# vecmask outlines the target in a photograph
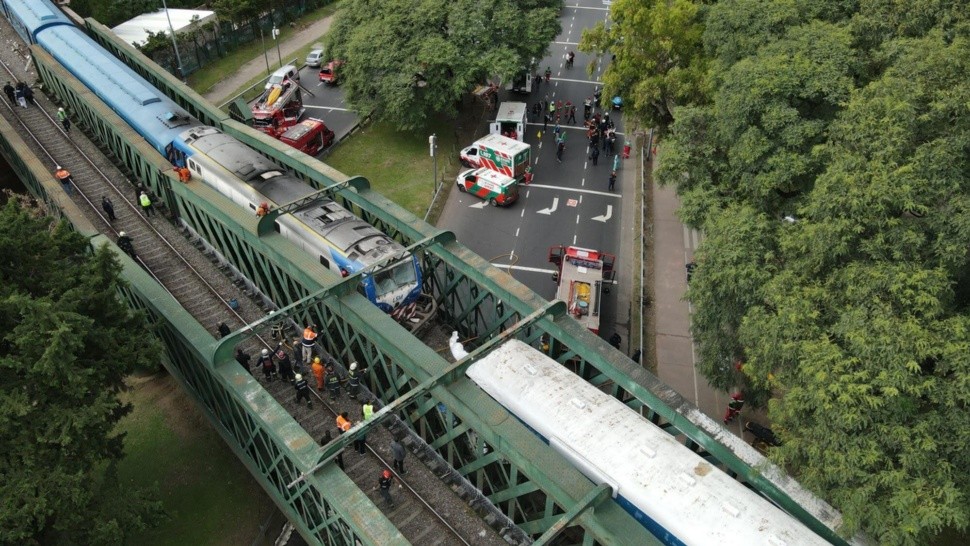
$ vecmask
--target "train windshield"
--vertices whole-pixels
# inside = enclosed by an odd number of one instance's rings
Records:
[[[416,274],[413,262],[410,258],[400,262],[392,267],[383,270],[374,274],[373,278],[375,286],[377,299],[382,301],[381,297],[404,288],[412,288],[416,282]]]

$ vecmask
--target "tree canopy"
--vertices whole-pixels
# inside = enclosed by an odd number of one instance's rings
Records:
[[[454,115],[463,95],[492,77],[508,81],[518,72],[526,69],[534,58],[540,58],[560,29],[557,15],[558,0],[419,0],[359,0],[342,7],[324,43],[329,58],[346,61],[341,70],[342,83],[351,106],[361,114],[373,113],[376,118],[388,121],[400,129],[421,129],[434,114]]]
[[[639,34],[661,44],[680,44],[688,34],[695,57],[679,55],[679,63],[706,69],[698,84],[672,102],[669,118],[649,110],[644,116],[667,133],[657,172],[661,182],[675,186],[682,199],[682,219],[705,232],[688,296],[694,307],[692,328],[700,346],[698,365],[715,387],[746,389],[750,401],[767,401],[768,415],[784,443],[771,453],[803,482],[842,511],[846,535],[862,529],[880,544],[922,544],[947,528],[966,529],[970,521],[970,261],[970,33],[968,1],[728,0],[691,2],[696,17],[665,29],[658,9],[652,2],[616,1],[612,9],[622,11],[609,31],[600,28],[587,37],[590,44],[606,44],[617,55],[615,71],[606,70],[605,82],[638,97],[640,88],[661,89],[667,65],[642,64],[647,74],[623,71],[629,63],[658,58],[648,44],[633,52],[623,37]]]
[[[129,410],[117,397],[124,376],[135,367],[158,363],[158,345],[146,339],[145,322],[134,316],[118,298],[120,264],[105,246],[92,254],[87,240],[61,224],[53,224],[49,218],[36,215],[12,201],[0,211],[0,355],[0,511],[0,544],[122,544],[132,532],[151,526],[160,516],[160,505],[145,491],[121,487],[113,469],[123,454],[123,437],[114,432],[117,423]]]

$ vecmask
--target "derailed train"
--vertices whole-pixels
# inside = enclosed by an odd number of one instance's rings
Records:
[[[25,42],[39,45],[111,108],[173,165],[188,167],[193,175],[240,206],[255,211],[263,203],[276,207],[310,196],[315,190],[238,140],[200,122],[91,39],[55,6],[47,0],[0,0],[4,14]],[[318,256],[321,264],[344,276],[364,271],[359,290],[381,309],[401,320],[410,317],[421,294],[422,274],[418,258],[398,243],[331,199],[322,195],[290,213],[279,214],[275,226],[277,231],[305,251]]]
[[[712,545],[779,546],[824,545],[828,543],[794,518],[729,476],[617,399],[601,391],[548,356],[519,340],[510,340],[471,365],[466,372],[468,377],[595,483],[609,485],[618,504],[664,543],[674,545]]]

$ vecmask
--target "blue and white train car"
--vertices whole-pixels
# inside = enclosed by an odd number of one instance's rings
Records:
[[[172,144],[183,131],[201,124],[165,95],[111,54],[94,42],[80,28],[62,25],[49,28],[37,34],[37,43],[53,56],[59,63],[93,92],[132,127],[156,150],[174,164],[183,164],[181,155],[174,152]]]
[[[329,198],[319,197],[289,214],[280,214],[275,224],[278,232],[307,253],[317,257],[322,265],[344,276],[356,273],[383,262],[380,268],[364,276],[361,282],[361,292],[388,314],[400,310],[396,318],[406,318],[419,298],[422,286],[421,268],[417,257],[406,252],[403,246]],[[187,151],[187,165],[193,175],[240,206],[254,212],[264,202],[274,208],[303,199],[315,193],[314,189],[237,140],[212,127],[195,127],[179,136],[180,148]]]
[[[263,201],[278,205],[313,194],[312,189],[237,140],[199,122],[147,81],[93,41],[47,0],[1,0],[4,13],[26,42],[38,44],[120,116],[162,155],[175,165],[187,166],[208,184],[245,208],[253,209]],[[321,198],[290,214],[282,215],[276,225],[281,233],[300,247],[319,256],[322,264],[343,275],[354,274],[392,256],[398,260],[364,275],[360,291],[379,307],[399,320],[413,317],[422,286],[420,264],[416,256],[406,253],[402,246],[330,199]],[[214,157],[202,157],[190,162],[192,154],[210,152]]]
[[[824,545],[828,543],[788,514],[718,469],[618,400],[604,393],[541,352],[518,340],[510,340],[469,367],[467,376],[571,462],[593,482],[610,486],[617,502],[652,533],[666,543],[674,545],[724,545],[765,546]]]
[[[74,26],[71,20],[60,10],[55,6],[46,1],[30,0],[2,0],[2,6],[4,14],[20,37],[29,44],[36,43],[36,34],[55,25],[67,25]]]

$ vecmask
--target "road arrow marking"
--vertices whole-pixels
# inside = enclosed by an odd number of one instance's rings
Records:
[[[559,199],[558,197],[555,197],[551,208],[548,208],[537,211],[540,214],[549,215],[557,210]]]
[[[590,218],[595,221],[605,222],[604,223],[612,217],[612,205],[607,205],[607,210],[605,215],[603,215]]]
[[[488,202],[484,201],[468,206],[471,208],[482,209],[488,206]]]

